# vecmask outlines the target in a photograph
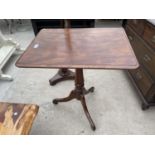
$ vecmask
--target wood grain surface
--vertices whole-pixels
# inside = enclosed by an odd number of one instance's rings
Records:
[[[32,126],[34,120],[38,112],[39,107],[37,105],[27,104],[19,104],[5,103],[1,103],[0,101],[0,135],[25,135],[29,133]]]
[[[101,69],[133,69],[138,67],[138,63],[134,53],[125,32],[123,28],[85,28],[81,29],[42,29],[27,49],[25,53],[19,59],[16,64],[18,67],[33,68],[78,68]]]

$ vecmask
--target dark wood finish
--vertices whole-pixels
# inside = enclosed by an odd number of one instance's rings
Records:
[[[71,91],[71,92],[68,97],[58,99],[54,99],[53,102],[54,104],[58,104],[58,102],[66,102],[71,100],[74,99],[80,100],[80,101],[82,105],[86,116],[89,122],[92,129],[93,130],[97,129],[96,128],[94,123],[89,113],[86,103],[85,98],[85,94],[87,94],[94,91],[94,87],[92,87],[87,90],[85,89],[84,84],[83,69],[76,69],[75,84],[75,89]]]
[[[81,101],[84,111],[89,121],[91,128],[95,131],[95,125],[92,120],[87,108],[84,95],[94,91],[93,87],[87,90],[84,87],[83,68],[96,69],[134,69],[138,67],[138,63],[134,53],[130,45],[129,41],[123,28],[96,28],[90,29],[47,29],[41,30],[37,36],[32,42],[26,51],[19,59],[16,63],[17,67],[32,68],[71,68],[76,69],[75,85],[75,89],[71,92],[69,96],[65,98],[57,99],[53,100],[53,103],[56,104],[59,102],[66,102],[71,100],[75,98]]]
[[[70,24],[70,28],[88,28],[89,27],[90,28],[95,26],[95,20],[93,19],[69,19]]]
[[[155,26],[151,25],[153,24],[148,23],[148,25],[147,23],[145,28],[143,37],[144,39],[154,50],[155,52]]]
[[[140,64],[140,67],[137,69],[131,71],[130,69],[129,72],[131,74],[134,81],[136,83],[138,89],[139,89],[138,92],[142,93],[139,95],[142,96],[142,99],[144,99],[142,103],[142,108],[144,110],[150,107],[150,106],[154,106],[155,105],[155,48],[154,48],[153,37],[155,33],[155,26],[152,25],[151,23],[148,22],[147,20],[137,20],[135,19],[135,20],[128,20],[126,25],[125,25],[126,32],[136,55],[139,61]],[[134,22],[136,20],[137,21],[137,23],[141,23],[136,25],[135,24],[133,24]]]
[[[36,68],[80,68],[101,69],[105,68],[108,69],[133,69],[138,67],[138,63],[136,59],[135,55],[130,45],[126,34],[122,28],[88,28],[84,29],[43,29],[32,42],[25,53],[19,59],[16,64],[18,67],[31,68],[29,67]]]
[[[53,86],[62,81],[69,80],[74,80],[75,78],[75,73],[70,70],[66,69],[59,69],[56,75],[49,80],[50,85]]]
[[[144,30],[144,20],[138,19],[140,20],[134,19],[132,20],[128,20],[128,25],[130,25],[130,27],[136,31],[139,35],[142,35]]]
[[[148,95],[147,94],[149,90],[152,86],[154,83],[153,79],[148,75],[150,74],[146,74],[148,73],[142,68],[139,68],[135,70],[131,70],[130,73],[131,73],[139,88],[144,95]]]
[[[32,25],[35,35],[37,35],[40,30],[44,28],[64,28],[66,27],[65,23],[66,22],[64,21],[68,19],[33,19],[31,21]],[[72,28],[89,28],[94,27],[95,23],[95,20],[93,19],[69,19],[70,24],[69,27]]]
[[[68,69],[62,68],[60,69],[59,70],[54,77],[52,77],[49,81],[49,82],[51,86],[55,85],[60,82],[62,81],[69,80],[74,80],[75,76],[75,73]],[[70,20],[65,20],[63,21],[64,25],[64,28],[68,28],[71,27],[71,23]]]
[[[32,19],[32,24],[34,31],[35,35],[37,35],[37,34],[41,29],[46,28],[81,28],[94,27],[95,20],[91,19],[60,19]],[[54,77],[52,77],[49,81],[50,85],[52,86],[58,83],[59,82],[66,80],[72,80],[76,77],[75,76],[74,72],[71,71],[67,69],[59,69],[59,70]]]
[[[155,52],[146,44],[144,40],[139,37],[131,28],[127,26],[126,28],[129,39],[131,42],[131,44],[134,49],[136,55],[138,59],[145,68],[147,68],[148,72],[155,78],[154,65],[155,67]]]
[[[39,107],[37,105],[27,104],[22,104],[8,103],[0,102],[0,135],[24,135],[29,133],[32,126],[34,120],[38,112]]]
[[[64,28],[64,20],[62,19],[31,19],[32,26],[34,31],[34,34],[37,35],[40,30],[44,28]]]
[[[32,25],[35,35],[37,35],[40,30],[44,28],[60,28],[71,27],[71,25],[70,20],[56,19],[33,19],[31,20],[32,24]],[[71,71],[67,69],[59,69],[55,76],[50,79],[49,82],[51,86],[55,85],[59,82],[66,80],[72,80],[76,77],[75,76],[74,72]]]

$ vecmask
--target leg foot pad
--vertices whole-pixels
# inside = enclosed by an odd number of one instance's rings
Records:
[[[55,98],[53,101],[53,104],[57,105],[58,103],[58,102]]]

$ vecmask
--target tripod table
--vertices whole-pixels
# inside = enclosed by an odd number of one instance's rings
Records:
[[[42,29],[36,37],[29,46],[23,55],[19,59],[16,64],[18,67],[27,68],[68,68],[75,69],[75,88],[71,92],[68,97],[53,100],[53,103],[56,104],[60,102],[66,102],[71,100],[76,99],[80,101],[83,107],[84,111],[92,129],[92,131],[96,129],[95,125],[88,111],[85,99],[85,95],[89,93],[94,91],[94,87],[92,87],[87,90],[84,86],[83,69],[134,69],[138,67],[138,62],[123,28],[93,28],[73,29],[68,28],[64,29]]]

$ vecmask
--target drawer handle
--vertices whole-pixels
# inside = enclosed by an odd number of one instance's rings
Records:
[[[129,35],[128,37],[131,42],[133,39],[133,37]]]
[[[143,61],[149,62],[147,61],[151,61],[151,59],[146,53],[143,58],[145,60]]]
[[[152,38],[152,42],[154,42],[155,44],[155,34]]]
[[[138,72],[136,74],[136,79],[138,80],[142,79],[142,75]]]

